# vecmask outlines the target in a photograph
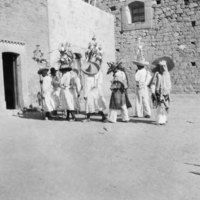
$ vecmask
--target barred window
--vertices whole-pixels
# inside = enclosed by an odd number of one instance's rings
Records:
[[[132,23],[141,22],[145,22],[145,6],[143,2],[135,1],[131,3],[128,6],[130,10],[131,15]]]

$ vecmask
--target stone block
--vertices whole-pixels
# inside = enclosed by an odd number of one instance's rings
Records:
[[[175,13],[179,14],[183,13],[183,10],[181,9],[179,9],[175,11],[177,12]]]

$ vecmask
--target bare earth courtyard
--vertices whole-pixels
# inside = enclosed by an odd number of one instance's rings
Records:
[[[173,104],[169,116],[169,123],[165,126],[156,126],[151,119],[136,119],[131,117],[131,123],[125,123],[119,122],[115,124],[105,123],[101,123],[96,120],[89,123],[58,121],[44,121],[35,119],[21,118],[14,116],[0,116],[0,199],[3,200],[200,200],[200,95],[173,95]],[[131,109],[129,114],[133,115],[133,109]],[[94,116],[95,120],[101,118]],[[84,118],[81,115],[77,118]]]

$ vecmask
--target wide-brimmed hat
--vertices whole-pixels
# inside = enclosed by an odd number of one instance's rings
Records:
[[[139,52],[137,52],[137,56],[136,60],[132,60],[133,64],[137,65],[138,66],[144,66],[142,67],[147,66],[150,64],[149,62],[145,60],[143,53],[143,51],[142,46],[137,47],[139,48]]]
[[[169,72],[170,71],[175,67],[175,64],[173,60],[170,56],[162,56],[162,57],[155,59],[152,63],[151,71],[154,73],[158,71],[159,71],[159,63],[162,61],[166,61],[167,67]]]
[[[72,69],[72,67],[66,64],[65,65],[61,65],[61,68],[60,66],[59,71],[62,71],[60,72],[65,71],[71,71]]]
[[[82,65],[82,70],[84,74],[92,76],[97,74],[98,73],[100,68],[98,64],[90,61],[91,62],[83,62]]]
[[[150,63],[148,61],[142,60],[143,61],[132,60],[133,63],[138,66],[148,66]]]
[[[50,70],[51,75],[55,75],[58,70],[56,70],[53,66]]]
[[[75,57],[75,59],[81,59],[82,58],[82,54],[78,53],[74,53]]]
[[[137,60],[132,60],[133,64],[134,64],[138,66],[148,66],[150,63],[144,59],[146,58],[143,57],[143,55],[138,55],[137,58]]]
[[[115,70],[118,66],[122,64],[121,60],[119,63],[115,63],[113,62],[107,63],[109,67],[108,72],[107,70],[107,74],[108,74]]]
[[[45,71],[49,71],[49,68],[45,67],[46,68],[42,68],[38,70],[38,74],[40,75]]]

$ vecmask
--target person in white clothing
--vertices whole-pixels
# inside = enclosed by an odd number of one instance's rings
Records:
[[[109,73],[113,72],[113,79],[111,87],[111,91],[112,91],[109,108],[108,121],[114,123],[117,121],[117,115],[119,109],[121,111],[122,121],[125,122],[129,122],[128,108],[132,107],[131,106],[127,95],[126,90],[128,87],[128,81],[124,71],[120,68],[122,62],[117,63],[119,64],[109,63],[108,62],[109,68],[107,74],[111,74]]]
[[[106,104],[104,96],[103,98],[102,85],[102,73],[100,69],[99,65],[93,62],[87,62],[89,63],[85,63],[85,67],[82,67],[82,70],[85,75],[85,85],[84,90],[85,108],[87,117],[88,118],[82,121],[85,122],[90,122],[90,118],[91,114],[98,113],[102,116],[102,121],[106,123],[107,119],[103,111],[104,110],[106,109]]]
[[[165,56],[158,59],[157,59],[152,63],[157,66],[152,70],[155,74],[150,82],[149,87],[150,87],[152,91],[152,95],[154,104],[157,109],[156,123],[159,125],[165,125],[167,122],[168,121],[167,116],[169,111],[170,103],[170,95],[172,87],[171,80],[170,76],[169,71],[173,69],[175,65],[174,64],[173,60],[169,57],[167,56]]]
[[[47,68],[43,68],[38,71],[38,74],[42,75],[43,79],[41,82],[42,86],[42,94],[43,92],[42,96],[44,100],[45,120],[46,118],[46,120],[54,118],[52,116],[53,112],[55,109],[55,102],[53,98],[52,91],[53,93],[52,79],[48,74],[49,69]]]
[[[52,67],[50,70],[50,72],[52,79],[53,92],[53,96],[55,103],[55,108],[54,115],[57,115],[57,110],[59,109],[60,105],[60,82],[59,71]]]
[[[60,69],[58,69],[62,72],[62,76],[60,81],[60,85],[61,89],[60,94],[61,107],[62,109],[67,111],[67,115],[66,120],[69,121],[76,121],[74,105],[74,100],[73,95],[70,90],[70,83],[72,76],[71,77],[71,72],[72,68],[70,66],[66,65],[62,65]],[[72,117],[72,119],[70,119],[70,118],[70,113]]]
[[[134,60],[133,62],[137,67],[138,69],[136,70],[135,79],[136,83],[136,87],[135,106],[135,116],[133,117],[141,117],[150,118],[151,116],[151,110],[149,101],[149,97],[148,88],[147,86],[151,76],[149,71],[145,69],[146,68],[144,67],[149,65],[149,62],[144,59],[143,55],[140,50],[141,55],[140,53],[137,58],[139,60]]]
[[[74,103],[74,107],[77,112],[78,113],[79,113],[81,109],[80,105],[79,96],[80,98],[80,93],[82,88],[81,83],[81,81],[78,75],[79,75],[79,70],[75,68],[72,71],[72,77],[70,81],[70,90],[73,96]]]

